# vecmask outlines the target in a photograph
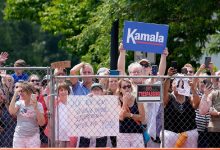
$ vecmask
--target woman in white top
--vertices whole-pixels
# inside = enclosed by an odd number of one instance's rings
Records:
[[[16,90],[15,91],[12,99],[9,106],[9,111],[11,115],[16,115],[17,117],[17,123],[13,139],[13,148],[39,148],[40,146],[40,142],[39,125],[41,126],[45,124],[44,114],[43,112],[43,108],[41,104],[37,102],[36,96],[33,93],[33,85],[27,82],[22,82],[24,83],[20,83],[19,87],[14,89]],[[19,95],[19,99],[20,100],[16,101],[18,95]]]

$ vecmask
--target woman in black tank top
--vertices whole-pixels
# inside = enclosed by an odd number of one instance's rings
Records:
[[[143,138],[141,124],[145,117],[145,113],[143,104],[139,103],[136,102],[136,99],[134,95],[133,97],[132,90],[133,92],[131,81],[127,79],[121,79],[119,82],[119,87],[117,91],[119,95],[119,103],[121,107],[121,110],[119,116],[119,130],[120,134],[117,138],[117,147],[128,147],[128,148],[132,147],[139,148],[144,147]]]
[[[200,99],[196,91],[193,83],[191,81],[189,84],[191,88],[192,95],[189,97],[182,95],[178,94],[177,87],[177,83],[175,79],[174,79],[171,86],[171,82],[170,78],[167,78],[164,83],[164,115],[164,135],[165,147],[185,147],[192,148],[197,147],[198,131],[197,133],[195,118],[196,117],[195,112],[199,105]],[[168,71],[168,75],[172,76],[174,73],[174,69],[169,67]],[[178,139],[183,138],[184,137],[185,141],[185,142],[178,143]],[[172,89],[171,88],[171,93],[169,93],[170,87],[170,85]]]

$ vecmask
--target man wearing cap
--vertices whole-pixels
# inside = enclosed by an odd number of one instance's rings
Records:
[[[14,83],[19,82],[17,81],[22,80],[27,81],[28,79],[29,78],[27,73],[24,73],[22,69],[15,69],[15,73],[11,75],[14,79]],[[20,59],[16,61],[15,60],[14,67],[26,67],[26,62],[24,60]]]
[[[106,147],[107,143],[107,136],[101,137],[96,137],[92,136],[94,137],[80,137],[79,146],[80,147]],[[104,95],[104,90],[102,84],[98,83],[93,83],[91,86],[91,93],[89,93],[89,96],[91,96]]]

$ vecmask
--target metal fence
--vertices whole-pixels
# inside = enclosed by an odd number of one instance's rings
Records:
[[[13,136],[15,131],[16,123],[16,116],[13,116],[9,114],[9,105],[11,100],[14,93],[14,89],[17,88],[18,84],[24,81],[27,81],[32,82],[36,85],[37,89],[39,95],[41,95],[41,100],[40,100],[44,105],[44,100],[43,93],[41,93],[41,92],[46,85],[46,79],[44,78],[46,75],[50,75],[51,71],[52,70],[48,67],[0,67],[1,77],[0,75],[1,80],[0,85],[1,88],[0,93],[1,97],[0,106],[0,147],[12,147],[13,145]],[[41,146],[44,147],[48,147],[48,139],[46,135],[45,135],[43,131],[46,126],[46,123],[43,127],[39,127],[40,129],[40,134]],[[48,120],[47,114],[47,110],[48,110],[47,106],[43,105],[45,117],[46,120]],[[21,72],[23,69],[22,73],[23,72],[20,77],[15,77],[14,75],[15,71]]]
[[[45,128],[41,131],[46,131],[48,137],[44,136],[45,140],[41,137],[42,143],[42,147],[116,147],[156,147],[182,147],[198,147],[219,147],[219,132],[209,132],[208,125],[212,116],[208,114],[203,116],[199,115],[198,110],[193,109],[191,103],[190,99],[186,98],[180,103],[175,100],[176,96],[173,96],[165,107],[163,101],[163,88],[161,88],[161,102],[151,102],[137,103],[137,88],[131,83],[129,79],[138,79],[145,80],[151,78],[158,79],[158,83],[164,86],[164,79],[171,78],[166,76],[151,76],[146,78],[146,76],[89,76],[53,76],[51,68],[25,68],[28,74],[38,74],[42,78],[46,75],[50,75],[50,92],[44,95],[47,102],[48,102],[47,109],[45,116],[49,116],[46,130]],[[0,120],[1,129],[0,142],[0,147],[12,147],[13,135],[16,124],[16,117],[10,116],[5,106],[1,107]],[[177,83],[181,79],[187,78],[187,82],[193,79],[199,79],[198,84],[198,94],[201,98],[203,94],[201,90],[208,82],[204,83],[205,79],[218,78],[218,76],[205,76],[199,77],[191,76],[172,77]],[[66,101],[58,98],[62,92],[58,90],[64,80],[70,89],[70,93]],[[81,81],[86,78],[92,78],[94,82],[102,82],[102,88],[98,84],[90,86],[86,88]],[[76,85],[72,86],[70,81],[77,78],[80,81]],[[11,74],[15,68],[0,68],[0,70],[8,69],[7,74]],[[101,88],[103,89],[101,93],[96,91]],[[114,86],[117,86],[116,94]],[[61,86],[61,89],[65,88],[65,86]],[[213,118],[219,118],[218,115]]]

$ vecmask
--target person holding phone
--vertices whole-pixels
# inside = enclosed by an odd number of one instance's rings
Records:
[[[199,108],[199,113],[202,115],[206,115],[207,113],[211,115],[211,119],[209,120],[208,127],[208,132],[209,136],[207,137],[208,143],[209,148],[219,148],[220,146],[220,125],[219,127],[220,121],[220,89],[219,87],[214,89],[212,83],[208,83],[209,86],[206,86],[204,90],[204,94],[202,97]],[[213,78],[213,80],[216,80],[216,78]],[[214,82],[218,82],[220,81],[216,81]],[[217,85],[218,87],[218,84]]]
[[[172,90],[170,94],[169,91],[171,83],[171,78],[170,78],[166,78],[164,82],[163,91],[164,99],[163,97],[164,107],[164,137],[165,141],[164,142],[164,146],[167,148],[181,147],[182,148],[197,148],[198,134],[195,118],[196,116],[195,110],[199,107],[200,99],[197,93],[195,86],[191,80],[190,83],[189,83],[192,95],[188,96],[180,95],[177,90],[177,80],[173,80],[172,85]],[[175,71],[173,67],[168,68],[168,75],[171,77],[175,74]],[[182,139],[184,139],[184,141],[182,140],[181,145],[179,141]]]
[[[38,102],[37,101],[36,95],[33,95],[33,85],[27,82],[22,82],[24,83],[20,83],[19,87],[15,89],[14,94],[10,103],[9,108],[9,113],[12,115],[16,115],[17,117],[17,123],[13,139],[13,148],[39,148],[40,146],[40,141],[39,126],[44,126],[45,122],[44,114],[42,105]],[[18,95],[19,95],[19,99],[20,100],[16,101]]]

